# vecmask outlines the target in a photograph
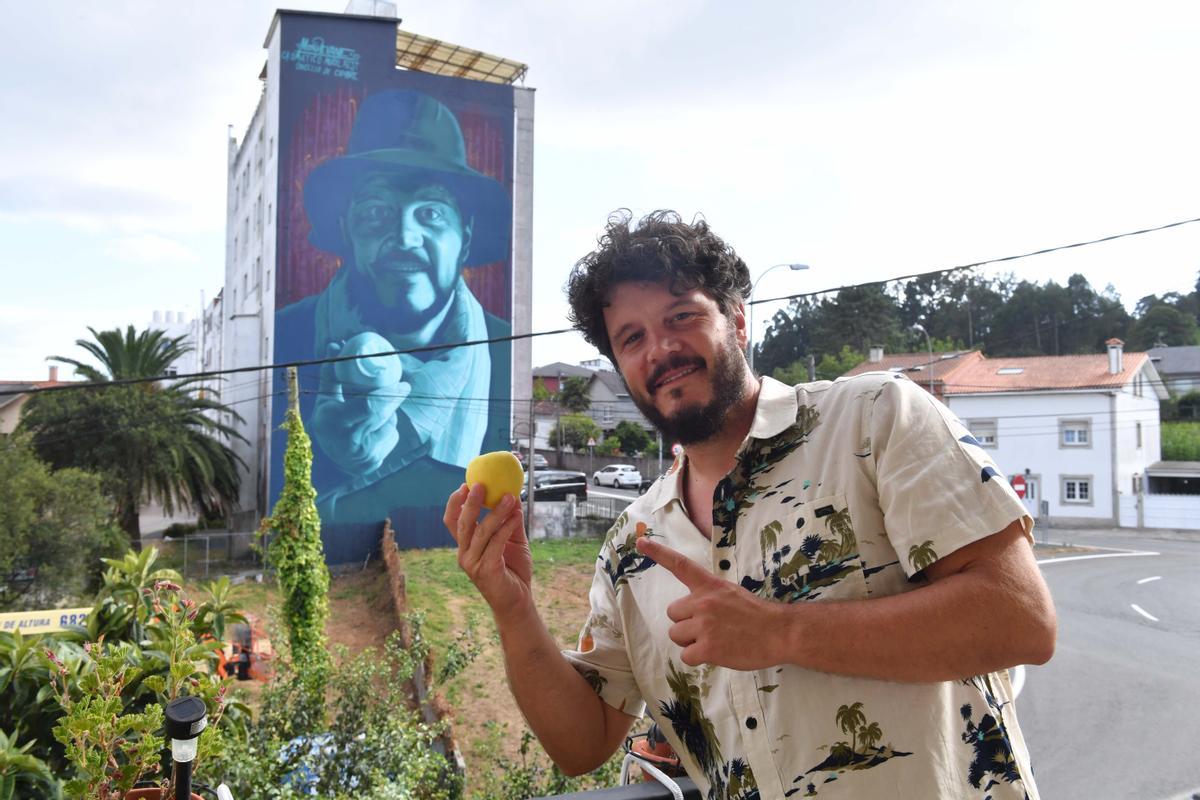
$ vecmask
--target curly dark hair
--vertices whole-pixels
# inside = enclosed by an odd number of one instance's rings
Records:
[[[670,210],[653,211],[631,226],[633,215],[628,209],[620,209],[609,216],[604,234],[598,240],[598,248],[578,261],[572,270],[566,286],[570,306],[569,319],[588,341],[610,360],[614,358],[603,317],[612,289],[619,283],[631,281],[648,282],[667,281],[671,291],[679,294],[698,288],[712,297],[724,315],[730,318],[738,304],[749,297],[751,289],[749,269],[736,252],[712,231],[705,220],[697,217],[691,224],[683,222],[679,214]]]

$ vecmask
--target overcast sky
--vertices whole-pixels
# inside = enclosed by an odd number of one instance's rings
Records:
[[[757,289],[760,298],[966,263],[1200,216],[1200,113],[1194,84],[1200,71],[1200,5],[1193,2],[969,2],[834,0],[823,2],[603,2],[446,0],[398,5],[405,29],[529,63],[528,85],[536,88],[534,262],[534,330],[564,327],[561,287],[572,262],[591,249],[609,211],[625,206],[639,213],[662,207],[705,216],[759,274],[779,262],[807,262],[809,272],[774,271]],[[240,137],[258,101],[264,39],[275,5],[257,0],[32,3],[0,0],[7,35],[0,66],[0,379],[41,379],[49,354],[80,355],[72,343],[92,327],[146,326],[154,309],[178,309],[192,315],[221,288],[223,266],[228,125]],[[1083,272],[1098,290],[1111,282],[1130,308],[1144,294],[1192,290],[1200,264],[1200,224],[1013,264],[1004,268],[1037,282]],[[536,340],[534,362],[578,361],[595,353],[572,334]],[[345,3],[296,0],[288,8],[341,12]],[[771,310],[759,306],[757,338]]]

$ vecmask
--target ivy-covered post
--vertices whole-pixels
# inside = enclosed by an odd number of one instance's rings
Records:
[[[322,697],[330,663],[325,631],[329,610],[328,606],[329,572],[325,562],[320,531],[320,521],[315,501],[316,493],[311,481],[312,453],[311,441],[304,428],[299,409],[296,367],[288,368],[289,405],[283,427],[287,432],[282,491],[271,516],[263,520],[261,531],[272,535],[267,551],[284,598],[284,618],[288,631],[292,659],[298,674],[311,678],[314,699]]]

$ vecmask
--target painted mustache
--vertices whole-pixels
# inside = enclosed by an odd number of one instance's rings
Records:
[[[658,391],[662,379],[669,373],[690,367],[704,368],[705,364],[704,360],[698,357],[694,358],[688,358],[681,356],[673,356],[670,360],[655,370],[648,381],[648,392],[652,396]]]

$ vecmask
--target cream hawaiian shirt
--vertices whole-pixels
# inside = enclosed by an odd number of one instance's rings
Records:
[[[735,466],[714,491],[712,540],[705,538],[687,518],[677,464],[617,519],[602,547],[590,593],[591,611],[575,650],[564,653],[608,704],[635,716],[647,709],[707,798],[993,798],[1038,798],[1006,672],[941,683],[912,684],[839,676],[786,665],[754,671],[685,665],[668,633],[667,605],[688,592],[681,582],[633,547],[637,536],[652,536],[717,574],[766,599],[789,603],[872,598],[914,590],[924,583],[921,571],[940,557],[1023,519],[1027,535],[1033,527],[1020,500],[980,445],[946,407],[899,374],[871,373],[848,379],[790,387],[764,377],[753,424]]]

